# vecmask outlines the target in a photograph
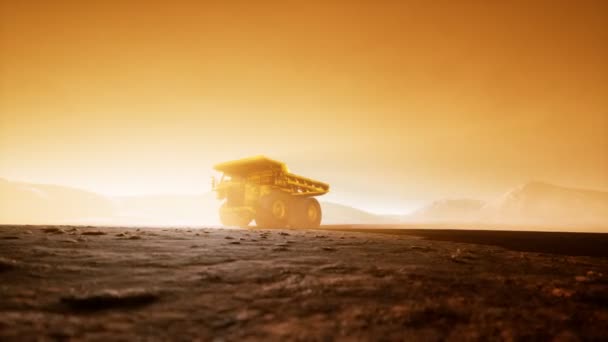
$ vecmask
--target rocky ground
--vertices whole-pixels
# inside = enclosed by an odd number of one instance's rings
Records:
[[[608,335],[608,259],[604,256],[577,256],[513,250],[490,244],[453,242],[446,238],[433,240],[410,234],[387,234],[372,231],[223,229],[206,228],[194,229],[2,226],[0,230],[0,340],[64,340],[75,339],[110,340],[244,340],[544,340],[567,341],[605,339]]]

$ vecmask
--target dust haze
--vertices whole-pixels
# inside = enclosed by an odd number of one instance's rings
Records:
[[[71,1],[1,2],[0,49],[0,177],[13,181],[74,187],[111,197],[174,194],[200,195],[208,191],[211,164],[261,153],[286,162],[295,170],[333,185],[327,200],[374,213],[403,215],[431,202],[452,199],[495,200],[508,191],[533,181],[569,188],[608,191],[608,88],[606,5],[603,1],[588,1],[575,5],[568,1],[511,2],[507,4],[440,1],[435,4],[357,1],[347,7],[337,2],[316,2],[301,7],[294,3],[236,4],[197,4],[179,1],[172,5],[104,4],[78,4]]]

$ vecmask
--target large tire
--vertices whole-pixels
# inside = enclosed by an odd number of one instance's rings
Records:
[[[255,219],[257,227],[272,228],[282,228],[287,226],[289,217],[290,205],[289,196],[280,192],[276,191],[261,198],[259,204]]]
[[[289,226],[296,228],[310,228],[314,229],[319,227],[322,219],[322,211],[319,202],[314,198],[311,197],[307,198],[297,199],[293,202]]]
[[[224,226],[228,226],[247,227],[253,219],[252,215],[247,212],[241,212],[233,211],[229,210],[227,205],[225,202],[221,207],[219,211],[220,217],[220,221]]]

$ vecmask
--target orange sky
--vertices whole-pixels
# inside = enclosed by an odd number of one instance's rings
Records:
[[[489,197],[532,178],[564,185],[608,190],[608,9],[607,1],[259,1],[142,2],[114,1],[0,1],[0,178],[70,185],[110,194],[171,193],[196,193],[208,190],[212,163],[258,153],[286,161],[293,171],[331,183],[331,199],[380,212],[397,212],[425,200],[447,197]]]

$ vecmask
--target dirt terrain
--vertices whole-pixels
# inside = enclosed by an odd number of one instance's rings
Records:
[[[599,246],[608,246],[607,234],[549,234],[539,237],[523,232],[482,233],[367,230],[354,231],[330,230],[193,229],[116,228],[52,226],[1,226],[0,231],[0,340],[134,340],[136,336],[149,340],[456,340],[552,340],[559,341],[600,340],[608,337],[608,257]],[[590,246],[593,253],[584,253],[586,243]]]

